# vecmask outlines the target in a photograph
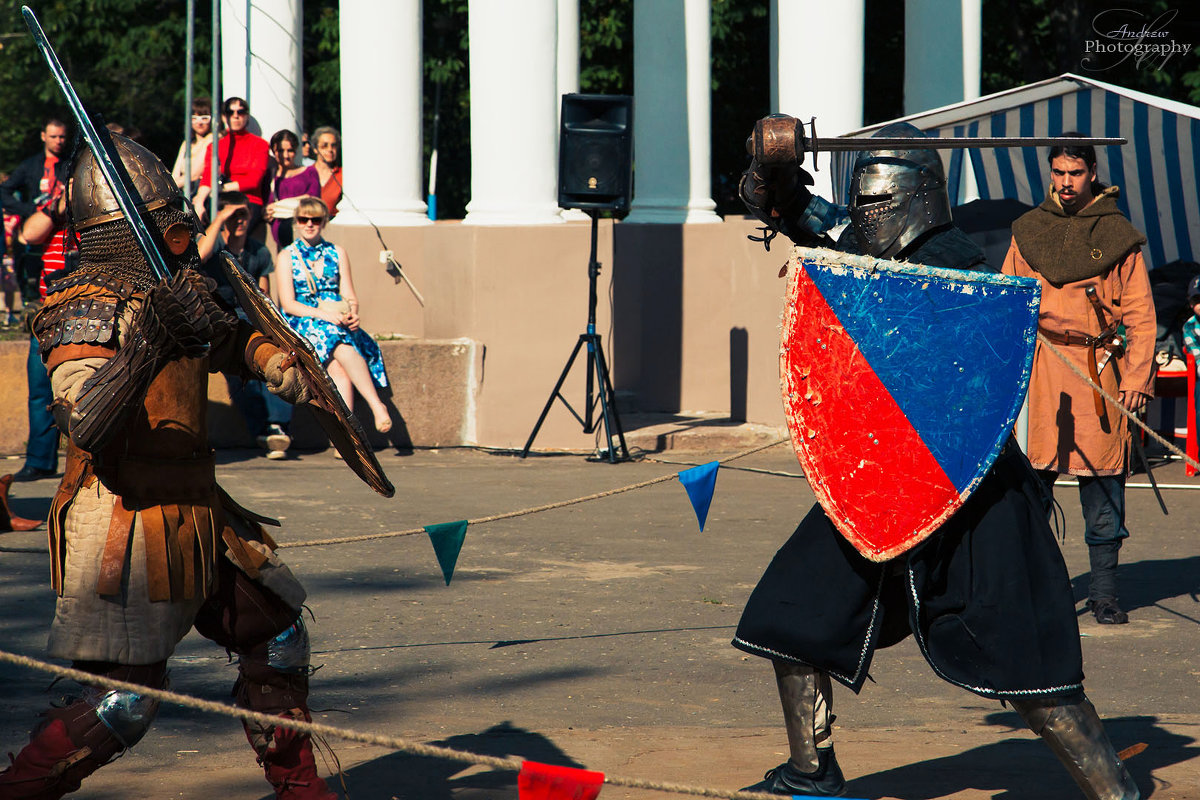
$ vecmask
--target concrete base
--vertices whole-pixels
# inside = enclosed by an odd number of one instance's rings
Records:
[[[354,410],[375,447],[401,448],[454,446],[474,443],[473,412],[483,348],[471,340],[434,341],[409,339],[379,341],[391,385],[379,393],[392,412],[393,428],[387,435],[374,431],[370,409],[357,395]],[[254,447],[255,441],[246,428],[241,415],[231,402],[227,385],[222,375],[213,375],[208,383],[210,443],[215,447]],[[313,417],[302,405],[295,411],[290,431],[294,448],[304,450],[322,449],[328,446],[328,439]]]
[[[467,339],[449,340],[392,339],[379,342],[392,387],[380,394],[391,409],[394,426],[386,436],[373,431],[371,411],[359,399],[356,412],[376,447],[436,447],[475,444],[474,411],[484,351],[482,345]],[[24,453],[28,424],[25,369],[28,341],[0,342],[0,403],[11,412],[0,418],[0,453],[13,456]],[[213,447],[252,447],[256,445],[237,409],[232,404],[223,375],[210,376],[208,426]],[[328,440],[313,418],[303,407],[297,409],[292,423],[293,446],[298,449],[320,449],[328,446]]]

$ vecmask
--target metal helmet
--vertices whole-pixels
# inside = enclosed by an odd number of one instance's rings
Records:
[[[111,137],[132,183],[139,211],[153,211],[181,198],[180,191],[171,174],[159,158],[146,148],[121,135],[113,133]],[[77,231],[122,217],[123,213],[91,150],[87,148],[77,159],[72,175],[70,210],[74,226]]]
[[[893,257],[923,233],[951,222],[950,205],[942,162],[936,151],[931,149],[914,148],[865,151],[860,152],[854,163],[849,198],[849,216],[865,252],[878,257]],[[925,133],[909,123],[897,122],[886,126],[875,133],[876,137],[925,138]]]

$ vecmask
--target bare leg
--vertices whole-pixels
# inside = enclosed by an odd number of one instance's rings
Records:
[[[364,398],[373,412],[376,429],[382,433],[388,432],[392,426],[389,412],[378,395],[366,361],[351,345],[341,344],[336,347],[333,353],[334,360],[339,363],[353,386]]]
[[[330,377],[346,405],[352,409],[354,400],[353,387],[349,377],[340,363],[335,359],[330,361],[327,367],[327,371]]]

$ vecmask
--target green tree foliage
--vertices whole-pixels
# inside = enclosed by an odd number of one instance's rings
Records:
[[[1193,104],[1200,104],[1200,74],[1195,47],[1200,46],[1200,21],[1193,4],[1171,0],[1130,0],[1115,4],[1106,0],[983,0],[983,94],[995,92],[1069,72],[1111,84]],[[1111,27],[1105,20],[1138,20],[1152,28],[1168,31],[1171,39],[1194,46],[1185,56],[1175,55],[1163,62],[1162,57],[1138,58],[1103,55],[1085,63],[1087,40],[1095,40]],[[1110,15],[1096,19],[1104,11]],[[1110,16],[1116,9],[1120,17]]]
[[[303,123],[309,134],[319,126],[330,125],[341,130],[340,81],[340,41],[338,0],[304,0],[303,28],[305,32],[303,47],[304,74],[303,101],[304,106]]]
[[[106,122],[117,122],[139,134],[142,142],[170,164],[174,160],[190,110],[185,109],[186,4],[177,0],[57,0],[37,4],[38,18],[88,112],[102,115]],[[40,128],[45,117],[56,116],[74,124],[60,91],[29,35],[16,0],[0,0],[0,109],[0,169],[11,170],[23,158],[40,151]],[[211,22],[197,10],[195,94],[208,96]]]
[[[468,65],[468,17],[466,0],[424,0],[424,119],[425,179],[428,186],[430,159],[435,146],[438,152],[436,189],[438,217],[442,219],[461,219],[465,214],[465,207],[470,198],[470,95]]]
[[[712,123],[712,195],[720,214],[741,214],[746,211],[737,194],[738,183],[748,161],[744,140],[756,121],[770,112],[769,35],[769,0],[712,0],[710,21],[711,41]]]

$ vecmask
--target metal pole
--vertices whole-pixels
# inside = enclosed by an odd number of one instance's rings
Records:
[[[219,110],[222,106],[221,100],[220,67],[221,27],[220,0],[212,0],[212,101],[214,114],[213,125],[213,136],[210,152],[210,162],[211,192],[209,200],[210,211],[209,216],[210,221],[216,219],[218,208],[219,183],[220,179],[218,150],[221,135],[220,127],[217,123]]]
[[[190,201],[193,192],[192,179],[192,149],[191,145],[192,131],[190,120],[192,111],[194,72],[194,37],[195,15],[195,0],[187,0],[186,60],[184,134],[183,143],[185,164],[184,189],[186,198]]]

